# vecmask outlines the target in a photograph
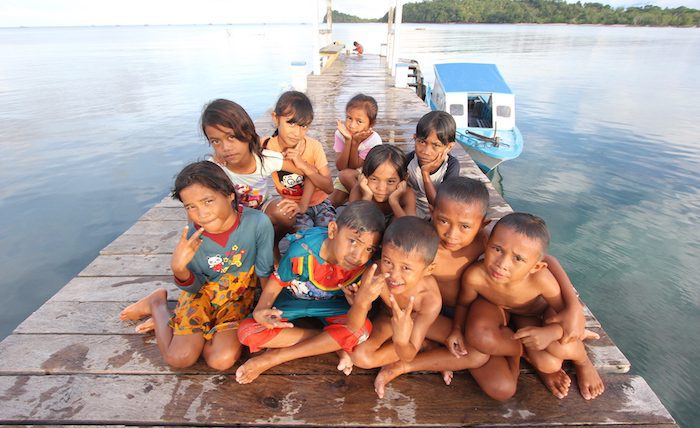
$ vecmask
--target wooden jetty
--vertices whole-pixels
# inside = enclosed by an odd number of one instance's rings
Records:
[[[590,312],[587,326],[601,334],[601,340],[588,343],[588,351],[606,383],[606,393],[593,401],[582,400],[574,381],[569,396],[560,401],[552,396],[530,370],[523,369],[516,397],[501,403],[486,397],[467,373],[456,373],[451,386],[445,386],[437,373],[406,374],[390,383],[384,399],[378,399],[373,390],[374,370],[356,370],[348,378],[335,369],[335,356],[322,356],[290,362],[269,371],[249,385],[238,385],[232,375],[236,367],[226,372],[216,372],[199,363],[187,369],[175,370],[164,364],[152,336],[133,333],[135,323],[119,322],[118,315],[123,308],[159,286],[170,287],[170,299],[176,299],[176,288],[170,283],[169,258],[185,220],[184,209],[167,197],[103,250],[98,257],[0,344],[0,424],[43,425],[175,425],[198,426],[206,425],[429,426],[491,425],[510,426],[555,425],[623,425],[674,426],[675,422],[642,377],[628,373],[630,365]],[[409,149],[417,120],[428,110],[411,89],[395,89],[380,57],[369,55],[360,58],[341,55],[322,75],[309,77],[307,91],[315,106],[316,115],[310,134],[325,143],[330,160],[336,119],[343,118],[345,102],[359,91],[377,98],[380,112],[376,128],[385,142]],[[464,175],[488,181],[463,151],[457,149]],[[488,215],[496,219],[511,210],[489,183],[494,203]],[[261,118],[258,124],[262,135],[272,130],[269,118]]]

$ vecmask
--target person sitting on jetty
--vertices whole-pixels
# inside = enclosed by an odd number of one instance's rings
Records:
[[[250,359],[236,370],[236,380],[243,384],[250,383],[266,370],[290,360],[342,350],[349,352],[368,337],[372,327],[366,315],[376,295],[370,283],[374,275],[365,275],[358,290],[356,287],[379,243],[385,227],[382,214],[373,202],[360,201],[349,204],[327,228],[310,228],[284,238],[292,240],[290,247],[265,287],[251,318],[244,320],[238,333],[239,340],[254,352],[264,348],[275,348]],[[325,324],[324,331],[296,327],[291,321],[307,317],[317,318]],[[341,356],[340,370],[350,362]],[[376,268],[370,268],[372,274]]]
[[[431,275],[435,267],[434,259],[439,241],[434,229],[425,220],[412,216],[406,216],[395,220],[387,229],[383,237],[380,264],[380,271],[384,278],[385,286],[381,289],[382,310],[373,320],[373,330],[368,340],[358,346],[351,355],[352,360],[355,365],[362,368],[375,368],[399,361],[410,362],[416,357],[426,338],[433,338],[432,331],[441,309],[441,296],[436,280]],[[486,363],[489,357],[472,349],[461,361],[465,368],[478,367]],[[379,397],[383,399],[385,383],[380,373],[375,382],[375,390]]]
[[[350,191],[356,183],[365,159],[370,149],[383,143],[381,138],[372,128],[376,122],[378,107],[376,100],[370,96],[362,94],[357,94],[348,101],[345,108],[346,117],[345,121],[337,120],[337,129],[334,135],[334,144],[333,148],[336,153],[336,167],[338,171],[338,176],[333,183],[335,189],[330,198],[335,208],[343,205],[348,199]]]
[[[166,363],[173,367],[182,368],[192,366],[201,355],[209,366],[220,371],[231,367],[240,356],[242,348],[236,334],[239,322],[251,312],[258,279],[265,285],[273,267],[272,249],[273,229],[270,220],[261,211],[239,206],[234,186],[220,167],[209,161],[201,161],[186,166],[176,177],[172,196],[182,202],[192,227],[185,226],[171,259],[171,265],[176,285],[182,290],[172,317],[167,306],[167,290],[161,288],[123,310],[120,315],[121,320],[137,320],[151,315],[149,320],[136,327],[136,332],[146,332],[155,329],[156,342]]]
[[[442,111],[432,111],[422,116],[416,126],[416,131],[414,135],[415,149],[407,155],[407,182],[416,194],[416,216],[429,220],[431,214],[430,210],[435,200],[436,190],[439,184],[450,177],[458,177],[460,173],[460,165],[458,160],[453,156],[449,154],[456,142],[456,124],[454,119],[449,113]]]
[[[357,55],[362,56],[364,51],[364,49],[362,45],[359,42],[355,41],[354,40],[353,45],[354,46],[353,50]]]
[[[357,183],[352,189],[349,201],[365,200],[375,202],[385,216],[387,226],[395,218],[406,216],[414,216],[416,208],[415,193],[406,183],[406,158],[404,152],[395,146],[383,144],[372,148],[369,152],[362,167],[362,172]]]
[[[562,362],[569,359],[573,362],[581,395],[588,400],[599,396],[604,390],[603,382],[587,355],[583,342],[579,339],[562,345],[560,341],[564,334],[562,326],[556,322],[544,322],[547,317],[564,309],[564,302],[559,284],[548,268],[544,259],[550,239],[546,225],[541,218],[525,213],[511,213],[499,220],[492,232],[486,245],[484,258],[467,269],[462,279],[458,304],[455,311],[454,328],[464,332],[465,341],[481,352],[491,356],[488,369],[494,377],[511,381],[503,385],[501,395],[494,398],[507,399],[515,393],[520,369],[520,358],[524,352],[527,359],[535,368],[545,384],[555,396],[561,399],[567,395],[571,380],[562,369]],[[595,333],[587,332],[583,338],[598,338]],[[515,332],[509,327],[515,325]]]
[[[273,206],[268,190],[272,185],[272,173],[282,170],[303,175],[305,171],[301,171],[290,158],[284,158],[282,154],[271,150],[263,149],[253,121],[244,109],[237,103],[224,99],[218,99],[208,103],[201,116],[201,126],[204,134],[213,150],[213,155],[208,159],[221,167],[235,186],[239,204],[265,212],[275,222],[274,210],[279,210],[284,217],[293,214],[293,207],[287,205]],[[312,165],[307,165],[306,176],[319,171]],[[296,152],[303,153],[305,148],[305,142],[300,142],[295,148]]]
[[[330,222],[336,220],[336,211],[328,198],[333,189],[330,171],[325,153],[320,142],[305,135],[314,117],[313,107],[310,100],[304,93],[296,91],[287,91],[280,96],[272,113],[272,119],[276,129],[272,136],[263,141],[263,148],[281,153],[304,173],[298,174],[283,169],[272,173],[272,178],[277,191],[281,198],[272,203],[267,213],[271,218],[276,231],[275,241],[279,242],[282,237],[289,232],[296,231],[312,227],[327,227]],[[303,151],[296,150],[302,145]]]

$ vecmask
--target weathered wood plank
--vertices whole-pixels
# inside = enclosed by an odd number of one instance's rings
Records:
[[[642,378],[628,375],[606,375],[606,394],[597,400],[585,401],[574,391],[564,400],[556,400],[533,375],[521,376],[517,396],[505,402],[497,402],[484,396],[469,376],[456,376],[451,386],[445,386],[437,376],[414,375],[404,376],[389,384],[384,400],[374,396],[372,376],[263,376],[250,385],[238,385],[230,375],[159,375],[137,376],[99,375],[66,375],[32,376],[0,376],[0,423],[78,423],[97,424],[104,420],[119,424],[228,425],[318,425],[373,426],[422,425],[456,426],[479,424],[516,426],[530,425],[639,424],[674,424],[672,418]]]
[[[169,297],[174,300],[178,297],[179,289],[173,284],[172,275],[164,276],[122,277],[75,277],[48,301],[55,302],[61,301],[68,302],[133,302],[140,299],[155,289],[163,287],[168,289]]]
[[[171,258],[170,254],[137,255],[127,254],[121,255],[100,255],[87,266],[78,276],[82,277],[89,276],[163,276],[171,274],[170,263]]]
[[[161,224],[162,234],[146,234],[142,235],[130,234],[123,234],[117,238],[105,248],[100,251],[100,255],[124,255],[128,254],[135,255],[148,255],[165,254],[170,255],[175,247],[180,238],[181,231],[173,230],[168,232]],[[181,227],[186,224],[183,220],[179,225]]]

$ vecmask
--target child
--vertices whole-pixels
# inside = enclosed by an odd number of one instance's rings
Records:
[[[438,284],[442,299],[441,314],[430,329],[431,339],[446,346],[423,351],[411,362],[399,361],[382,368],[377,379],[377,384],[384,385],[400,375],[411,371],[442,371],[445,383],[451,383],[452,371],[470,368],[471,373],[486,393],[495,398],[508,399],[512,394],[503,392],[502,385],[510,383],[508,377],[504,381],[490,375],[491,360],[478,369],[469,361],[461,358],[476,351],[464,343],[460,328],[453,332],[452,322],[460,288],[460,282],[463,272],[483,254],[488,235],[485,228],[491,222],[486,216],[489,205],[489,193],[483,182],[465,177],[454,177],[445,180],[438,187],[432,212],[432,224],[440,238],[435,261],[436,266],[432,274]],[[547,259],[550,269],[559,283],[569,311],[583,313],[572,284],[556,259],[548,254]],[[583,334],[583,317],[568,316],[564,310],[555,321],[572,330],[571,337]]]
[[[236,380],[240,383],[250,383],[267,369],[291,360],[341,350],[350,351],[371,333],[371,324],[365,319],[371,303],[376,297],[370,284],[363,279],[362,285],[353,296],[350,287],[358,282],[378,244],[384,229],[383,217],[375,205],[369,202],[359,201],[348,205],[334,222],[330,222],[327,228],[311,228],[298,233],[276,271],[265,287],[251,318],[245,319],[239,331],[239,340],[254,352],[262,348],[277,348],[249,360],[236,371]],[[306,317],[314,317],[323,321],[326,326],[323,332],[295,327],[290,321]]]
[[[267,195],[272,173],[281,169],[299,174],[304,174],[289,160],[285,160],[282,154],[262,148],[252,120],[243,108],[235,102],[223,99],[216,99],[206,106],[201,117],[202,130],[214,152],[210,160],[218,164],[226,173],[235,186],[239,204],[247,207],[261,210],[270,216],[273,208],[270,203],[272,199]],[[293,207],[286,205],[279,208],[288,217],[293,217]],[[304,152],[304,142],[295,148],[299,152]]]
[[[408,154],[407,158],[408,162],[407,169],[408,177],[407,181],[409,185],[416,193],[416,208],[417,216],[426,219],[430,219],[430,207],[434,204],[437,186],[445,179],[459,176],[460,170],[459,161],[449,153],[455,145],[456,123],[451,115],[443,111],[431,111],[422,117],[416,126],[415,143],[415,150]]]
[[[272,113],[272,118],[276,128],[274,135],[263,142],[263,148],[282,153],[288,159],[292,160],[295,166],[304,173],[300,175],[283,169],[272,174],[274,185],[283,200],[277,204],[272,204],[269,214],[278,232],[278,239],[294,227],[298,230],[309,228],[314,226],[325,227],[336,218],[335,209],[327,197],[334,190],[325,153],[319,141],[305,135],[313,119],[313,110],[311,102],[305,94],[295,91],[287,91],[280,96]],[[305,148],[301,152],[297,149],[300,145]]]
[[[408,215],[415,215],[416,206],[414,190],[407,186],[405,165],[406,161],[405,155],[399,148],[389,145],[380,145],[371,149],[366,158],[362,168],[362,173],[357,184],[352,189],[349,201],[364,200],[372,201],[378,205],[385,217],[387,226],[395,216],[397,218]]]
[[[355,41],[353,43],[354,49],[353,47],[353,52],[355,52],[358,54],[356,55],[362,56],[364,51],[363,47],[359,42]]]
[[[562,326],[558,323],[547,323],[543,320],[547,315],[565,309],[561,289],[554,276],[546,269],[547,263],[543,260],[549,241],[549,234],[543,220],[530,214],[520,213],[511,213],[500,220],[494,228],[486,246],[484,259],[469,267],[464,275],[454,322],[456,328],[466,328],[465,339],[476,349],[491,356],[489,362],[490,375],[511,381],[504,390],[514,393],[519,373],[519,360],[524,348],[528,360],[536,369],[549,389],[559,398],[567,396],[570,379],[561,368],[563,360],[572,360],[577,374],[579,389],[585,399],[592,399],[603,393],[604,387],[603,382],[588,357],[582,341],[578,340],[563,344],[558,341],[564,336]],[[508,327],[511,319],[518,329],[515,333]],[[584,339],[598,336],[591,333]]]
[[[351,355],[353,363],[364,368],[374,368],[398,361],[412,361],[421,348],[425,339],[430,336],[429,330],[438,316],[441,308],[441,297],[437,283],[431,274],[435,268],[434,258],[438,247],[438,238],[432,227],[423,220],[410,215],[396,220],[387,229],[383,238],[380,268],[385,284],[380,295],[386,309],[373,321],[373,331],[368,340],[358,346]],[[489,357],[473,351],[463,359],[471,368],[483,365]],[[379,397],[383,399],[385,382],[380,372],[375,382],[375,389]]]
[[[338,177],[334,182],[334,191],[331,197],[331,201],[336,208],[347,202],[349,191],[356,182],[359,171],[370,149],[383,143],[380,137],[372,128],[376,121],[378,109],[376,101],[373,97],[362,94],[357,94],[347,102],[345,110],[346,114],[345,122],[337,121],[337,129],[335,136],[334,149],[336,153],[336,166],[339,173]]]
[[[264,285],[272,271],[272,248],[273,230],[269,219],[262,212],[237,205],[235,188],[223,170],[212,162],[204,161],[187,165],[176,178],[172,196],[182,202],[193,227],[185,226],[170,261],[176,285],[182,290],[173,317],[169,312],[166,302],[167,292],[163,287],[124,309],[119,316],[124,320],[137,320],[150,315],[152,319],[137,327],[138,333],[155,329],[156,341],[164,360],[173,367],[180,368],[192,366],[202,354],[208,366],[218,370],[225,370],[231,367],[240,356],[241,348],[236,333],[240,320],[246,317],[252,308],[257,278]]]

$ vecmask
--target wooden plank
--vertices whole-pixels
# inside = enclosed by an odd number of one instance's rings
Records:
[[[142,235],[130,234],[124,234],[118,237],[106,247],[100,251],[100,255],[124,255],[128,254],[135,255],[148,255],[165,254],[170,255],[175,247],[180,238],[181,232],[176,230],[170,231],[163,230],[161,234],[146,234]],[[180,228],[184,226],[185,222],[179,223]]]
[[[100,255],[94,260],[82,271],[77,275],[82,277],[85,276],[165,276],[171,274],[170,263],[171,258],[170,254],[135,255],[129,254],[121,255]]]
[[[161,375],[139,376],[101,375],[0,376],[0,423],[98,424],[105,421],[121,424],[158,425],[293,425],[408,426],[423,425],[456,426],[480,424],[517,426],[606,424],[610,425],[655,424],[674,424],[673,419],[641,377],[626,375],[607,375],[605,396],[591,401],[584,400],[574,391],[562,401],[553,397],[534,375],[521,376],[517,396],[505,402],[497,402],[483,395],[469,376],[455,376],[452,386],[445,386],[437,376],[413,375],[403,376],[388,384],[385,399],[378,399],[373,392],[373,378],[369,376],[263,376],[250,385],[238,385],[231,375]]]
[[[168,289],[169,297],[174,300],[178,297],[179,290],[175,285],[170,274],[166,276],[120,277],[75,277],[48,301],[51,302],[111,302],[133,302],[140,299],[155,289],[163,287]]]

